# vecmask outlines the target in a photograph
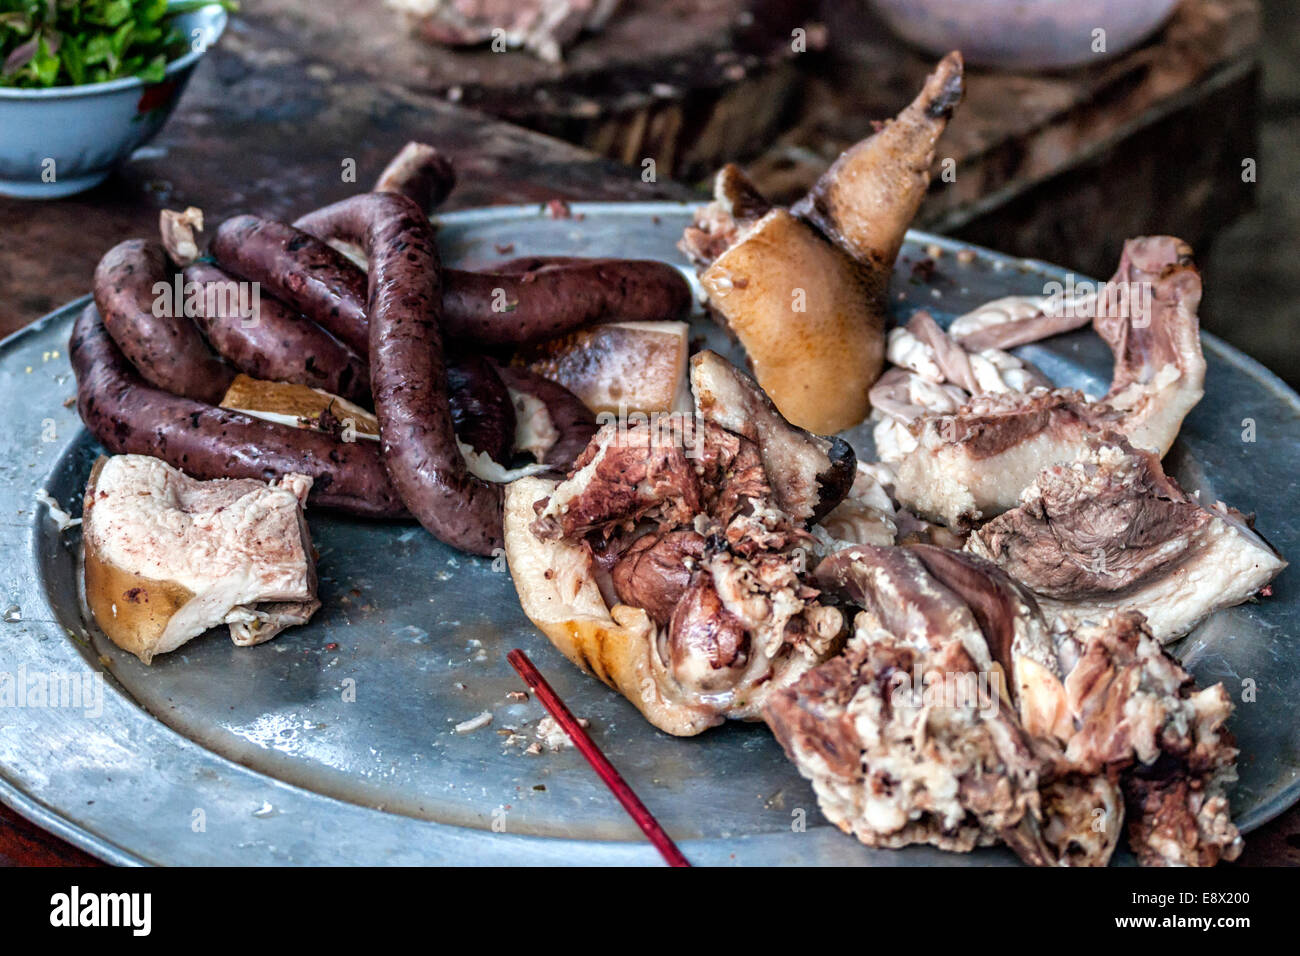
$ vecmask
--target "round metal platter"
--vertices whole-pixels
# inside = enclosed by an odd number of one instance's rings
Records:
[[[1002,864],[1014,859],[1002,849],[958,856],[922,847],[870,851],[825,822],[812,794],[763,725],[729,725],[688,740],[654,731],[622,697],[573,668],[522,615],[505,563],[456,554],[413,524],[384,524],[311,513],[324,606],[311,622],[258,647],[240,648],[216,630],[145,666],[104,639],[82,611],[78,528],[60,532],[36,493],[43,488],[75,516],[97,446],[77,418],[66,344],[78,301],[0,343],[0,388],[8,419],[0,437],[0,580],[0,798],[34,821],[111,862],[166,864],[655,864],[659,858],[574,749],[527,755],[542,708],[507,696],[523,686],[504,659],[511,647],[524,647],[690,859],[697,864]],[[1224,680],[1238,707],[1232,725],[1242,750],[1233,810],[1243,830],[1256,827],[1298,798],[1300,677],[1294,635],[1300,627],[1300,593],[1289,570],[1275,584],[1275,597],[1216,614],[1176,648],[1202,684]],[[1258,514],[1258,526],[1284,554],[1300,553],[1295,484],[1300,468],[1300,398],[1253,361],[1206,335],[1207,395],[1186,421],[1168,466],[1184,487]],[[476,266],[531,253],[649,257],[686,266],[675,246],[691,207],[659,204],[573,204],[573,219],[552,219],[538,206],[490,208],[441,216],[440,240],[448,263]],[[958,262],[959,242],[912,233],[896,273],[891,303],[901,316],[922,305],[945,321],[982,301],[1068,279],[1062,269],[973,249]],[[1101,394],[1109,381],[1111,355],[1096,336],[1086,330],[1022,350],[1058,383]],[[713,324],[697,315],[695,330],[713,346],[739,358]],[[455,733],[456,725],[488,711],[493,721],[473,732]],[[912,268],[933,244],[943,251],[933,270]],[[868,429],[848,433],[860,453],[871,454]]]

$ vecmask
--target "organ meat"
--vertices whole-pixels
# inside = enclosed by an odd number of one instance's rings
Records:
[[[1155,643],[1138,612],[1119,612],[1049,630],[1031,595],[986,560],[925,545],[904,548],[864,546],[850,547],[822,562],[815,582],[861,608],[845,651],[769,697],[764,717],[802,774],[811,780],[827,818],[869,845],[894,847],[920,842],[958,851],[1003,841],[1027,862],[1039,865],[1104,865],[1116,848],[1126,814],[1130,843],[1142,864],[1209,864],[1238,855],[1242,844],[1230,819],[1225,789],[1234,778],[1235,748],[1224,724],[1232,708],[1222,685],[1199,691],[1185,671]]]
[[[509,485],[506,504],[506,552],[524,611],[570,659],[625,694],[656,727],[678,735],[694,734],[725,719],[757,719],[767,697],[828,657],[838,645],[844,626],[840,609],[825,604],[806,574],[815,542],[806,525],[814,516],[834,508],[850,489],[855,459],[847,444],[806,433],[785,421],[751,380],[708,351],[692,361],[692,383],[699,415],[665,416],[603,426],[563,482],[526,478]]]
[[[1202,285],[1186,244],[1169,236],[1128,240],[1115,277],[1090,300],[1094,326],[1116,355],[1113,383],[1107,395],[1095,402],[1079,391],[1028,386],[1028,391],[981,392],[954,410],[943,408],[880,423],[876,442],[882,459],[896,468],[898,500],[921,515],[955,526],[966,526],[1014,507],[1021,492],[1046,465],[1075,460],[1085,436],[1115,430],[1138,447],[1164,455],[1172,444],[1184,417],[1202,396],[1205,365],[1200,349],[1197,312]]]
[[[1138,451],[1116,434],[1107,440],[1091,438],[1077,462],[1048,466],[1020,496],[1020,506],[990,521],[971,535],[967,549],[991,560],[1035,593],[1048,616],[1100,617],[1112,609],[1141,609],[1154,636],[1165,643],[1180,637],[1211,612],[1247,600],[1287,565],[1241,514],[1220,503],[1206,504],[1187,494],[1162,469],[1154,453]]]

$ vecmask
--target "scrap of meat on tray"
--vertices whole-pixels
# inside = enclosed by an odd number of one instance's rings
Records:
[[[1129,239],[1111,282],[1071,299],[1024,295],[996,300],[946,324],[924,310],[898,321],[886,305],[893,264],[930,180],[938,141],[963,96],[962,59],[950,53],[903,112],[841,156],[803,200],[781,209],[729,165],[681,238],[708,316],[731,336],[739,365],[691,340],[691,289],[677,266],[658,261],[532,256],[473,271],[443,268],[428,212],[454,188],[454,166],[433,147],[412,143],[381,176],[376,189],[284,222],[239,215],[217,226],[203,256],[198,209],[163,217],[162,241],[132,240],[109,251],[95,273],[95,302],[78,318],[70,345],[82,419],[112,456],[96,467],[86,497],[87,590],[92,612],[107,635],[146,661],[221,623],[244,645],[309,620],[318,603],[304,508],[418,522],[445,545],[478,555],[506,554],[518,599],[529,619],[569,660],[622,694],[659,730],[691,737],[729,720],[764,721],[814,788],[826,818],[871,847],[926,843],[956,852],[1002,843],[1033,865],[1104,865],[1124,839],[1141,863],[1209,865],[1241,852],[1229,805],[1237,757],[1224,686],[1200,687],[1166,647],[1219,610],[1257,597],[1286,564],[1242,511],[1181,487],[1161,462],[1208,383],[1199,338],[1200,277],[1187,244],[1167,235]],[[1090,326],[1115,355],[1111,386],[1099,397],[1059,386],[1012,348]],[[192,308],[158,311],[152,289],[176,280],[197,291]],[[231,306],[250,282],[263,290],[255,324]],[[836,433],[870,421],[874,442],[856,449]]]

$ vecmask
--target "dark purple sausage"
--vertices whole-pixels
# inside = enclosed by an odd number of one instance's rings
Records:
[[[483,356],[475,354],[458,354],[447,358],[450,409],[454,428],[458,438],[479,452],[488,454],[495,462],[508,465],[513,452],[515,433],[514,407],[502,378],[495,365]]]
[[[246,374],[260,379],[298,384],[320,389],[364,405],[369,405],[370,393],[368,363],[327,331],[269,295],[260,296],[255,321],[249,322],[231,310],[217,306],[223,285],[239,281],[214,265],[197,262],[184,269],[185,280],[204,285],[203,307],[196,320],[211,346],[233,366]]]
[[[198,479],[251,478],[270,481],[291,473],[307,474],[315,479],[309,499],[317,505],[372,517],[404,517],[404,510],[381,461],[377,443],[370,441],[347,442],[320,432],[265,421],[152,388],[133,370],[105,329],[96,309],[89,305],[75,323],[68,350],[78,384],[78,410],[85,425],[110,452],[144,454],[157,457]]]
[[[533,396],[545,404],[553,425],[559,433],[558,439],[545,454],[544,463],[566,471],[580,453],[587,447],[596,431],[596,421],[593,413],[580,399],[566,388],[526,368],[506,366],[497,368],[507,388]]]
[[[368,407],[371,401],[368,363],[324,329],[268,296],[260,298],[257,324],[246,327],[242,318],[200,315],[197,320],[214,348],[239,370],[260,379],[301,384],[327,391]],[[510,461],[515,427],[513,405],[496,369],[481,357],[468,355],[455,357],[449,365],[450,402],[456,433],[464,443],[502,463]],[[237,281],[216,266],[197,262],[185,269],[185,279],[207,285]]]
[[[224,269],[247,280],[257,282],[274,296],[325,328],[359,355],[365,355],[368,349],[365,274],[337,250],[285,223],[241,214],[223,222],[213,237],[209,251]]]
[[[498,262],[486,264],[481,268],[477,268],[472,271],[508,274],[517,274],[535,271],[544,267],[589,262],[589,258],[569,256],[532,255],[534,256],[522,256]]]
[[[690,286],[676,269],[659,261],[534,256],[508,261],[500,272],[445,271],[443,286],[443,329],[446,337],[492,347],[535,343],[602,320],[642,321],[678,318],[691,308]],[[330,259],[339,268],[361,272],[354,264],[325,244],[327,240],[342,239],[330,226],[327,207],[300,218],[294,225],[319,240],[314,246],[295,239],[296,248],[303,251],[305,264]],[[333,283],[342,289],[355,288],[355,277]],[[359,302],[348,302],[344,313],[354,315]],[[242,271],[223,260],[214,241],[214,254],[235,271]],[[329,327],[325,319],[310,310],[307,314]]]
[[[381,174],[374,187],[374,192],[395,192],[410,198],[426,212],[441,204],[454,187],[456,180],[454,168],[450,160],[432,146],[417,142],[408,142],[395,156]]]
[[[157,241],[128,240],[112,248],[99,262],[94,273],[94,298],[109,334],[146,381],[166,391],[209,404],[219,403],[237,372],[212,353],[193,322],[184,315],[184,296],[176,303],[165,251]],[[168,287],[164,297],[154,287],[161,282]],[[165,303],[166,308],[157,308],[159,302]]]
[[[371,193],[342,201],[312,214],[328,234],[361,246],[369,263],[370,368],[373,394],[385,464],[402,501],[427,530],[448,544],[473,553],[489,555],[502,544],[502,489],[471,475],[455,441],[442,346],[441,317],[441,270],[433,229],[415,202],[393,193]]]
[[[481,273],[449,271],[443,300],[445,329],[450,337],[490,346],[506,346],[536,343],[603,320],[650,321],[679,318],[690,308],[691,296],[689,286],[677,270],[662,262],[644,260],[586,259],[550,264],[518,272]]]

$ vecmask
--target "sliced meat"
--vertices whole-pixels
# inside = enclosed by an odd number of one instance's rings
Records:
[[[1111,441],[1091,440],[1078,462],[1046,468],[1021,496],[1021,504],[978,529],[968,540],[968,549],[993,561],[1037,595],[1048,616],[1101,617],[1112,609],[1141,609],[1157,639],[1167,642],[1180,637],[1215,610],[1247,600],[1287,565],[1240,514],[1221,504],[1203,505],[1164,473],[1155,454],[1138,451],[1116,435]]]
[[[1183,419],[1203,393],[1204,368],[1196,310],[1200,297],[1200,281],[1186,245],[1168,236],[1128,240],[1116,276],[1096,294],[1094,326],[1115,352],[1113,386],[1101,401],[1092,401],[1077,391],[1063,389],[976,395],[959,408],[912,415],[902,428],[893,421],[882,422],[876,432],[878,454],[896,468],[898,500],[922,515],[958,527],[995,516],[1016,505],[1019,494],[1048,465],[1074,461],[1086,435],[1118,431],[1136,446],[1163,456],[1172,444]]]

